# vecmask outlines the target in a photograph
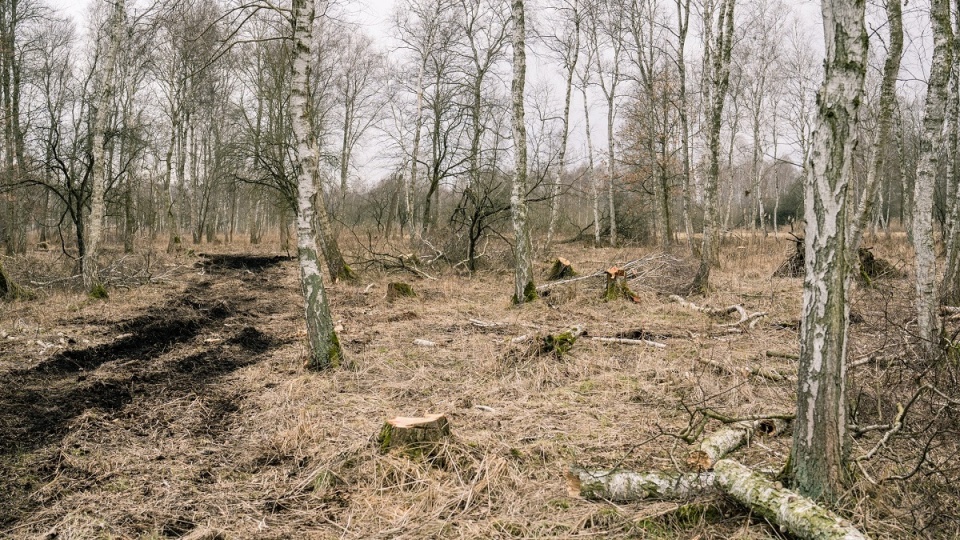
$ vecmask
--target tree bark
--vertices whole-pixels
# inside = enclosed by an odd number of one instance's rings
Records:
[[[882,76],[878,109],[877,128],[873,143],[873,157],[868,168],[866,182],[853,218],[848,236],[848,259],[852,262],[854,274],[859,266],[859,259],[857,255],[862,240],[863,232],[871,218],[874,204],[878,194],[879,180],[885,161],[886,150],[889,145],[894,122],[893,117],[896,105],[896,83],[903,52],[902,0],[886,0],[886,11],[889,28],[889,43]]]
[[[846,358],[849,305],[847,301],[849,283],[845,228],[847,193],[854,163],[854,152],[858,142],[857,125],[866,69],[867,37],[864,21],[865,0],[825,0],[822,5],[826,52],[825,77],[818,96],[817,124],[812,139],[805,183],[805,270],[797,399],[797,413],[788,475],[800,493],[815,499],[836,500],[842,493],[847,477],[846,460],[848,443],[846,401]]]
[[[520,304],[537,299],[537,293],[533,278],[532,251],[527,215],[526,197],[527,193],[527,162],[526,131],[524,121],[524,92],[526,68],[525,39],[524,0],[512,0],[513,30],[513,79],[511,88],[513,116],[513,129],[515,152],[515,170],[511,194],[511,206],[513,226],[515,237],[515,258],[514,303]]]
[[[916,258],[915,268],[916,282],[916,305],[919,335],[924,351],[931,360],[941,355],[940,346],[942,326],[937,307],[939,303],[933,222],[933,201],[940,149],[950,74],[953,61],[953,35],[951,21],[950,0],[931,0],[930,13],[933,29],[934,49],[926,99],[918,167],[914,190],[913,236]]]
[[[104,214],[104,194],[109,170],[105,162],[105,148],[107,124],[110,118],[109,110],[115,87],[115,73],[125,14],[125,0],[115,0],[113,13],[108,32],[108,39],[103,69],[100,79],[102,85],[98,93],[92,137],[91,159],[92,163],[91,178],[92,182],[91,203],[87,233],[86,249],[81,255],[82,276],[85,288],[89,291],[102,287],[98,275],[97,259],[101,243]]]
[[[291,87],[292,125],[296,140],[296,158],[295,169],[297,180],[297,225],[299,266],[305,303],[307,334],[310,354],[307,367],[314,370],[338,367],[343,363],[343,355],[330,312],[318,259],[314,221],[314,200],[319,182],[318,158],[319,154],[318,142],[312,125],[313,111],[310,76],[311,72],[312,49],[315,42],[314,32],[315,0],[293,0],[294,25],[293,30],[294,60]]]

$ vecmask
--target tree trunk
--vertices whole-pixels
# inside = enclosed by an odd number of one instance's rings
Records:
[[[683,181],[682,194],[682,217],[689,250],[691,255],[695,254],[695,247],[691,208],[692,197],[691,188],[691,176],[689,139],[690,135],[686,86],[686,70],[684,49],[689,25],[690,0],[676,0],[678,20],[678,45],[677,56],[679,105],[679,116],[681,132],[681,152]]]
[[[526,197],[527,193],[527,162],[526,131],[524,121],[524,93],[526,66],[525,39],[524,0],[512,0],[513,32],[513,78],[511,90],[513,117],[513,129],[515,152],[515,170],[511,194],[511,206],[513,227],[515,236],[515,260],[514,303],[520,304],[537,299],[537,294],[533,277],[532,248],[527,217]]]
[[[291,87],[292,125],[296,140],[296,159],[295,168],[297,179],[297,229],[299,266],[305,303],[307,334],[310,356],[306,366],[310,369],[317,370],[341,366],[343,355],[330,312],[318,258],[314,227],[314,200],[317,188],[320,183],[318,166],[319,148],[312,122],[311,65],[314,42],[314,25],[315,7],[314,0],[293,0],[294,25],[293,30],[294,54]]]
[[[933,199],[935,187],[935,177],[938,172],[940,146],[951,68],[953,60],[953,35],[951,21],[950,0],[931,0],[930,13],[933,29],[934,49],[926,99],[919,159],[914,190],[913,234],[916,257],[915,271],[916,279],[916,302],[919,336],[927,356],[932,359],[940,356],[941,324],[938,311],[939,304],[933,223]]]
[[[947,183],[949,187],[946,201],[950,201],[947,223],[945,230],[945,271],[941,291],[941,299],[944,304],[957,305],[960,301],[960,196],[960,148],[958,144],[960,140],[960,72],[955,70],[951,81],[948,111],[949,119],[947,151],[948,165]],[[956,37],[960,30],[960,19],[955,22],[954,53],[955,59],[960,58],[960,40]]]
[[[735,0],[722,0],[718,10],[719,14],[716,41],[712,45],[712,62],[710,62],[710,79],[706,84],[710,90],[708,98],[709,107],[708,116],[708,144],[709,162],[706,180],[703,234],[700,265],[691,288],[692,292],[705,293],[709,286],[710,269],[716,264],[718,233],[718,189],[719,179],[720,141],[723,107],[729,82],[730,61],[733,42],[734,16]],[[709,26],[713,25],[712,14],[710,14]]]
[[[859,267],[859,259],[856,255],[861,244],[864,229],[871,218],[874,204],[878,194],[879,181],[885,161],[885,157],[894,123],[893,116],[896,105],[896,83],[903,51],[902,0],[886,0],[886,11],[889,27],[889,44],[883,70],[878,108],[877,128],[873,143],[873,158],[868,169],[866,182],[853,218],[848,236],[848,258],[853,266],[854,275]]]
[[[577,0],[574,0],[574,30],[575,34],[573,49],[568,51],[569,55],[565,61],[566,74],[564,106],[562,120],[562,130],[555,181],[552,187],[549,218],[545,247],[545,251],[549,251],[553,241],[559,214],[559,206],[567,146],[569,135],[569,122],[573,83],[580,47],[580,18]]]
[[[101,288],[98,273],[97,258],[103,233],[104,207],[104,195],[108,171],[105,161],[105,144],[107,125],[110,118],[109,110],[114,92],[116,67],[125,15],[125,0],[115,0],[113,16],[108,30],[109,36],[103,62],[103,70],[100,78],[102,86],[99,90],[92,135],[91,176],[92,183],[91,204],[87,232],[86,248],[81,255],[82,275],[85,288],[89,291]]]
[[[857,125],[865,75],[867,39],[864,22],[865,0],[825,0],[822,4],[826,50],[825,77],[819,93],[817,122],[808,159],[805,186],[805,270],[797,399],[797,412],[788,474],[801,494],[816,499],[836,500],[842,493],[847,477],[846,460],[848,443],[846,403],[846,357],[849,310],[847,299],[849,284],[845,229],[847,193],[854,163],[854,152],[858,142]]]

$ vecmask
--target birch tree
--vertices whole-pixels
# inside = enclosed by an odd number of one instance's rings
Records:
[[[526,204],[527,186],[527,150],[526,131],[524,116],[524,93],[526,70],[525,35],[524,0],[512,0],[513,33],[512,37],[513,53],[513,79],[511,87],[512,118],[515,153],[515,169],[511,193],[511,210],[515,241],[515,275],[513,300],[516,305],[535,300],[537,295],[533,277],[532,252]]]
[[[581,13],[579,0],[567,2],[557,10],[561,19],[555,34],[546,35],[544,41],[550,51],[561,61],[564,75],[564,102],[561,120],[561,136],[554,182],[551,187],[549,217],[545,250],[549,250],[553,240],[559,216],[559,206],[570,128],[570,110],[574,78],[581,49]]]
[[[104,197],[109,169],[105,165],[105,143],[107,126],[110,116],[110,108],[115,87],[115,73],[125,14],[125,0],[115,0],[114,7],[108,26],[108,35],[96,103],[96,107],[92,133],[91,166],[92,189],[86,248],[82,254],[81,264],[84,287],[92,293],[102,294],[102,287],[98,275],[97,258],[100,247],[104,215]]]
[[[315,7],[314,0],[293,0],[293,48],[294,52],[291,85],[292,128],[296,139],[294,168],[297,181],[297,222],[298,256],[302,289],[304,294],[309,355],[306,367],[316,370],[338,367],[343,363],[343,353],[333,324],[319,263],[316,235],[314,230],[315,198],[320,181],[319,174],[319,146],[313,123],[311,76],[315,37],[314,29]]]
[[[916,284],[916,305],[919,335],[925,352],[931,358],[938,355],[941,336],[941,323],[938,313],[939,301],[933,225],[933,202],[935,177],[937,173],[950,74],[953,61],[953,35],[951,21],[950,0],[930,0],[930,17],[933,29],[934,49],[924,111],[923,128],[920,144],[920,153],[914,190],[913,238],[916,256],[915,270]]]
[[[849,316],[848,292],[849,283],[845,228],[847,196],[858,138],[856,126],[863,94],[867,57],[867,37],[864,20],[865,0],[823,0],[822,11],[826,55],[824,81],[819,90],[816,126],[807,163],[804,189],[806,229],[805,234],[805,270],[796,417],[788,473],[800,494],[834,501],[842,494],[847,475],[846,351]]]
[[[886,11],[889,33],[888,46],[881,79],[877,118],[877,125],[872,146],[872,157],[867,172],[867,178],[853,218],[851,219],[848,237],[848,258],[855,267],[859,266],[858,253],[864,230],[871,216],[880,183],[879,179],[886,161],[886,149],[891,141],[896,103],[896,84],[903,52],[903,29],[901,0],[886,0]]]
[[[720,169],[720,134],[723,116],[723,109],[730,78],[730,66],[733,43],[735,0],[721,0],[718,6],[713,5],[713,0],[707,0],[704,12],[705,34],[704,38],[705,48],[704,58],[705,74],[704,86],[705,90],[703,99],[706,106],[708,165],[705,188],[704,219],[699,268],[691,287],[691,292],[704,293],[708,289],[711,268],[715,265],[719,238],[718,207],[718,192]],[[714,9],[716,9],[716,22],[714,22]],[[716,24],[715,41],[713,28]]]

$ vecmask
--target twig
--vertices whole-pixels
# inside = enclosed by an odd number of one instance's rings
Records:
[[[906,410],[902,404],[897,403],[898,413],[890,429],[885,432],[883,436],[872,449],[865,454],[856,458],[857,462],[865,461],[870,459],[888,442],[890,438],[902,428],[904,415]]]

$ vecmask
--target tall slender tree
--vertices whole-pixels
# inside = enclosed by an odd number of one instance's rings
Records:
[[[319,173],[319,145],[313,122],[313,97],[311,82],[311,70],[315,39],[314,25],[315,13],[315,0],[293,0],[293,70],[291,84],[292,127],[296,138],[294,167],[297,180],[297,222],[298,254],[302,289],[304,294],[309,351],[308,368],[317,370],[341,366],[343,355],[330,312],[319,261],[314,221],[317,189],[320,184]]]
[[[916,256],[915,270],[916,280],[916,305],[919,334],[925,352],[930,358],[939,355],[942,324],[938,315],[939,300],[933,224],[933,202],[935,178],[938,168],[949,80],[953,61],[953,36],[951,18],[950,0],[930,0],[930,17],[933,29],[934,49],[924,111],[922,135],[920,141],[920,153],[914,190],[913,240]]]
[[[719,7],[711,4],[716,0],[707,0],[708,9],[704,10],[704,20],[706,31],[704,39],[706,46],[704,64],[707,75],[704,82],[705,90],[704,101],[706,105],[708,155],[709,163],[706,177],[703,233],[699,267],[691,288],[691,292],[704,293],[708,288],[711,269],[716,263],[719,235],[719,203],[718,198],[720,167],[720,139],[723,115],[723,109],[730,78],[730,66],[734,33],[734,9],[736,0],[720,0]],[[711,29],[716,24],[715,40]]]
[[[109,169],[106,165],[106,138],[107,124],[111,116],[110,110],[116,85],[115,74],[125,16],[125,0],[114,0],[113,10],[108,26],[106,47],[103,57],[102,71],[99,79],[100,83],[97,95],[95,115],[92,132],[91,161],[92,188],[86,248],[82,254],[82,275],[85,288],[92,292],[102,287],[98,274],[97,258],[101,243],[104,214],[104,197]]]
[[[513,79],[511,87],[512,110],[513,114],[512,122],[515,152],[515,169],[511,193],[511,206],[513,227],[515,236],[515,258],[514,303],[520,304],[537,299],[537,294],[533,277],[532,252],[526,202],[527,190],[527,143],[525,122],[524,93],[526,70],[524,0],[512,0],[513,34]]]
[[[819,91],[816,127],[813,133],[804,186],[805,248],[805,270],[796,417],[788,473],[799,492],[810,497],[837,500],[847,479],[846,461],[848,448],[846,401],[846,360],[849,313],[848,295],[849,281],[845,230],[848,193],[858,139],[857,124],[867,64],[867,37],[864,20],[865,0],[823,0],[822,9],[826,56],[824,81]]]

